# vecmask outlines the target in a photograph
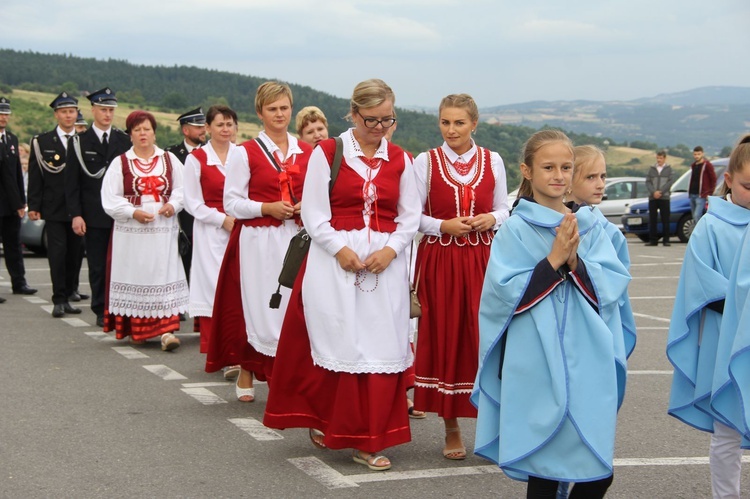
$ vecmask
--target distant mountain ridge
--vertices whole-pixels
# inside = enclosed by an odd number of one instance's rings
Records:
[[[655,143],[662,147],[670,145],[684,144],[690,147],[700,144],[716,153],[724,147],[733,145],[742,134],[750,132],[750,87],[710,86],[627,101],[595,101],[585,100],[563,101],[535,101],[484,108],[480,109],[481,120],[488,123],[527,126],[537,128],[544,125],[558,127],[589,135],[610,137],[617,141],[646,141]]]

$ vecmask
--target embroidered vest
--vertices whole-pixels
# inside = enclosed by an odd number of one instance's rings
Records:
[[[492,171],[490,150],[482,147],[476,147],[477,162],[472,177],[465,183],[459,181],[449,169],[449,162],[441,147],[428,151],[428,195],[424,211],[426,215],[445,220],[461,216],[473,216],[479,214],[492,212],[493,207],[495,183],[494,172]],[[431,236],[427,238],[429,243],[440,241],[443,245],[453,243],[461,246],[467,243],[474,245],[479,243],[490,244],[495,232],[491,230],[481,234],[471,233],[463,238],[456,238],[445,233],[441,237]]]
[[[142,206],[142,195],[151,195],[157,200],[167,203],[171,194],[172,176],[172,165],[169,153],[165,152],[160,159],[165,166],[164,173],[160,175],[144,176],[139,176],[134,173],[135,167],[127,157],[125,153],[120,155],[124,184],[124,196],[133,206]]]

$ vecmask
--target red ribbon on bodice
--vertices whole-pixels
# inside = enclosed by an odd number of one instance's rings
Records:
[[[286,165],[282,163],[282,170],[279,174],[279,186],[282,200],[288,202],[293,205],[297,204],[298,201],[294,193],[294,184],[293,180],[295,176],[300,174],[300,169],[299,165],[295,164]]]
[[[473,187],[466,185],[460,185],[460,210],[461,216],[470,216],[471,210],[471,204],[475,197],[475,193]]]
[[[162,198],[162,194],[166,188],[166,180],[161,176],[149,176],[147,177],[140,177],[136,179],[136,187],[141,196],[146,195],[152,195],[156,201],[160,200]]]

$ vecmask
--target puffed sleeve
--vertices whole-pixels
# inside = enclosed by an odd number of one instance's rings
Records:
[[[262,217],[262,202],[254,201],[248,198],[248,190],[251,176],[248,156],[244,147],[237,147],[232,150],[227,162],[227,172],[224,190],[224,207],[227,214],[241,220],[242,220]]]

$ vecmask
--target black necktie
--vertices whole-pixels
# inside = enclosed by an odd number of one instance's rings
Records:
[[[67,150],[68,141],[72,135],[70,134],[64,134],[65,141],[64,142],[64,148]]]
[[[1,141],[4,146],[6,143],[6,137],[4,132],[1,136],[0,134]]]
[[[106,149],[108,146],[108,140],[107,135],[109,135],[105,132],[104,131],[102,138],[102,143]]]

